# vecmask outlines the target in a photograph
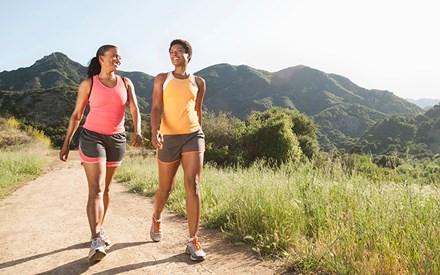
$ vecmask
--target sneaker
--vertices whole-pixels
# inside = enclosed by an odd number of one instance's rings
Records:
[[[94,262],[99,261],[106,256],[105,247],[104,241],[101,238],[97,237],[99,238],[94,238],[91,243],[91,246],[88,258],[90,262]]]
[[[99,234],[101,239],[103,240],[105,245],[108,246],[111,244],[111,241],[107,232],[102,228],[101,227]]]
[[[188,238],[188,242],[187,244],[186,251],[185,252],[190,255],[190,259],[194,261],[201,261],[205,259],[206,257],[206,253],[203,251],[201,246],[196,236],[193,238]]]
[[[153,214],[152,221],[150,232],[150,236],[153,241],[158,242],[162,239],[162,235],[161,224],[161,219],[155,219]]]

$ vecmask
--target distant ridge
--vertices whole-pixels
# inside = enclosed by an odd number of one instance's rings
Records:
[[[357,85],[345,77],[335,74],[331,74],[303,65],[294,66],[275,72],[270,72],[253,68],[245,65],[236,66],[224,63],[210,66],[195,73],[206,80],[207,90],[204,101],[204,108],[216,112],[229,112],[242,120],[255,111],[263,111],[276,106],[300,111],[314,118],[320,130],[319,135],[320,144],[324,149],[339,148],[349,149],[356,143],[358,138],[370,127],[389,115],[408,115],[414,117],[423,113],[423,109],[387,91],[366,89]],[[55,112],[49,108],[34,107],[30,102],[46,100],[63,108],[57,110],[57,117],[52,117],[53,120],[60,120],[60,115],[64,119],[70,115],[71,110],[66,106],[73,106],[77,86],[86,76],[86,67],[70,59],[62,52],[55,52],[35,62],[32,66],[11,71],[0,72],[0,91],[5,91],[0,99],[2,113],[9,113],[34,113],[34,117],[25,117],[31,121],[41,116],[49,121]],[[154,77],[141,72],[129,72],[119,71],[118,73],[131,79],[135,86],[136,92],[139,97],[142,113],[148,114],[151,101]],[[37,98],[32,94],[34,90],[48,95]],[[63,91],[65,95],[54,96],[55,91]],[[11,107],[6,101],[15,106]]]
[[[406,100],[426,110],[433,107],[435,105],[439,103],[440,103],[440,99],[424,98],[417,99],[413,99],[407,98]]]

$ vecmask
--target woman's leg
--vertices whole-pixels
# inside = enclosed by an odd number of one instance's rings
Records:
[[[100,162],[98,163],[83,163],[88,183],[88,194],[87,213],[92,239],[99,237],[99,233],[104,214],[104,199],[105,181],[106,169],[105,162]]]
[[[164,163],[158,160],[159,185],[157,190],[154,196],[154,212],[153,214],[156,220],[161,218],[161,214],[168,199],[173,187],[175,183],[176,173],[178,168],[180,164],[180,160],[173,163]]]
[[[184,185],[186,193],[186,208],[188,220],[188,224],[189,234],[191,238],[197,236],[198,230],[200,225],[201,209],[201,199],[200,180],[203,164],[204,152],[190,152],[182,154],[182,165],[184,173]]]
[[[112,167],[108,166],[106,167],[105,184],[105,188],[103,198],[104,207],[104,211],[103,216],[101,222],[101,227],[104,222],[105,217],[109,206],[110,200],[110,187],[114,177],[117,167]]]

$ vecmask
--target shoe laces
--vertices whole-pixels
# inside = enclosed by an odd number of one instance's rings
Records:
[[[153,215],[153,222],[154,232],[160,232],[161,230],[161,219],[156,219]]]
[[[108,236],[107,232],[103,229],[101,227],[100,231],[100,235],[101,239],[105,240],[106,238],[107,240]]]
[[[191,241],[197,251],[202,250],[202,248],[199,242],[198,238],[194,237]]]
[[[92,244],[91,246],[95,248],[96,248],[102,245],[102,239],[100,238],[95,238],[92,240]]]

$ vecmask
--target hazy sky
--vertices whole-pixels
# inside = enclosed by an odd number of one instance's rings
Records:
[[[64,52],[69,58],[86,66],[101,44],[113,44],[118,46],[123,57],[121,71],[140,71],[152,75],[172,69],[167,52],[170,41],[176,38],[184,38],[191,42],[194,51],[189,70],[194,72],[215,64],[224,63],[235,65],[245,64],[254,68],[273,72],[301,64],[329,73],[343,75],[360,86],[370,89],[388,90],[403,98],[440,98],[440,40],[439,36],[440,22],[439,10],[435,0],[371,0],[365,1],[343,0],[221,0],[217,1],[203,0],[160,1],[108,0],[103,1],[85,0],[7,0],[1,2],[0,33],[0,71],[30,66],[37,60],[53,52]]]

